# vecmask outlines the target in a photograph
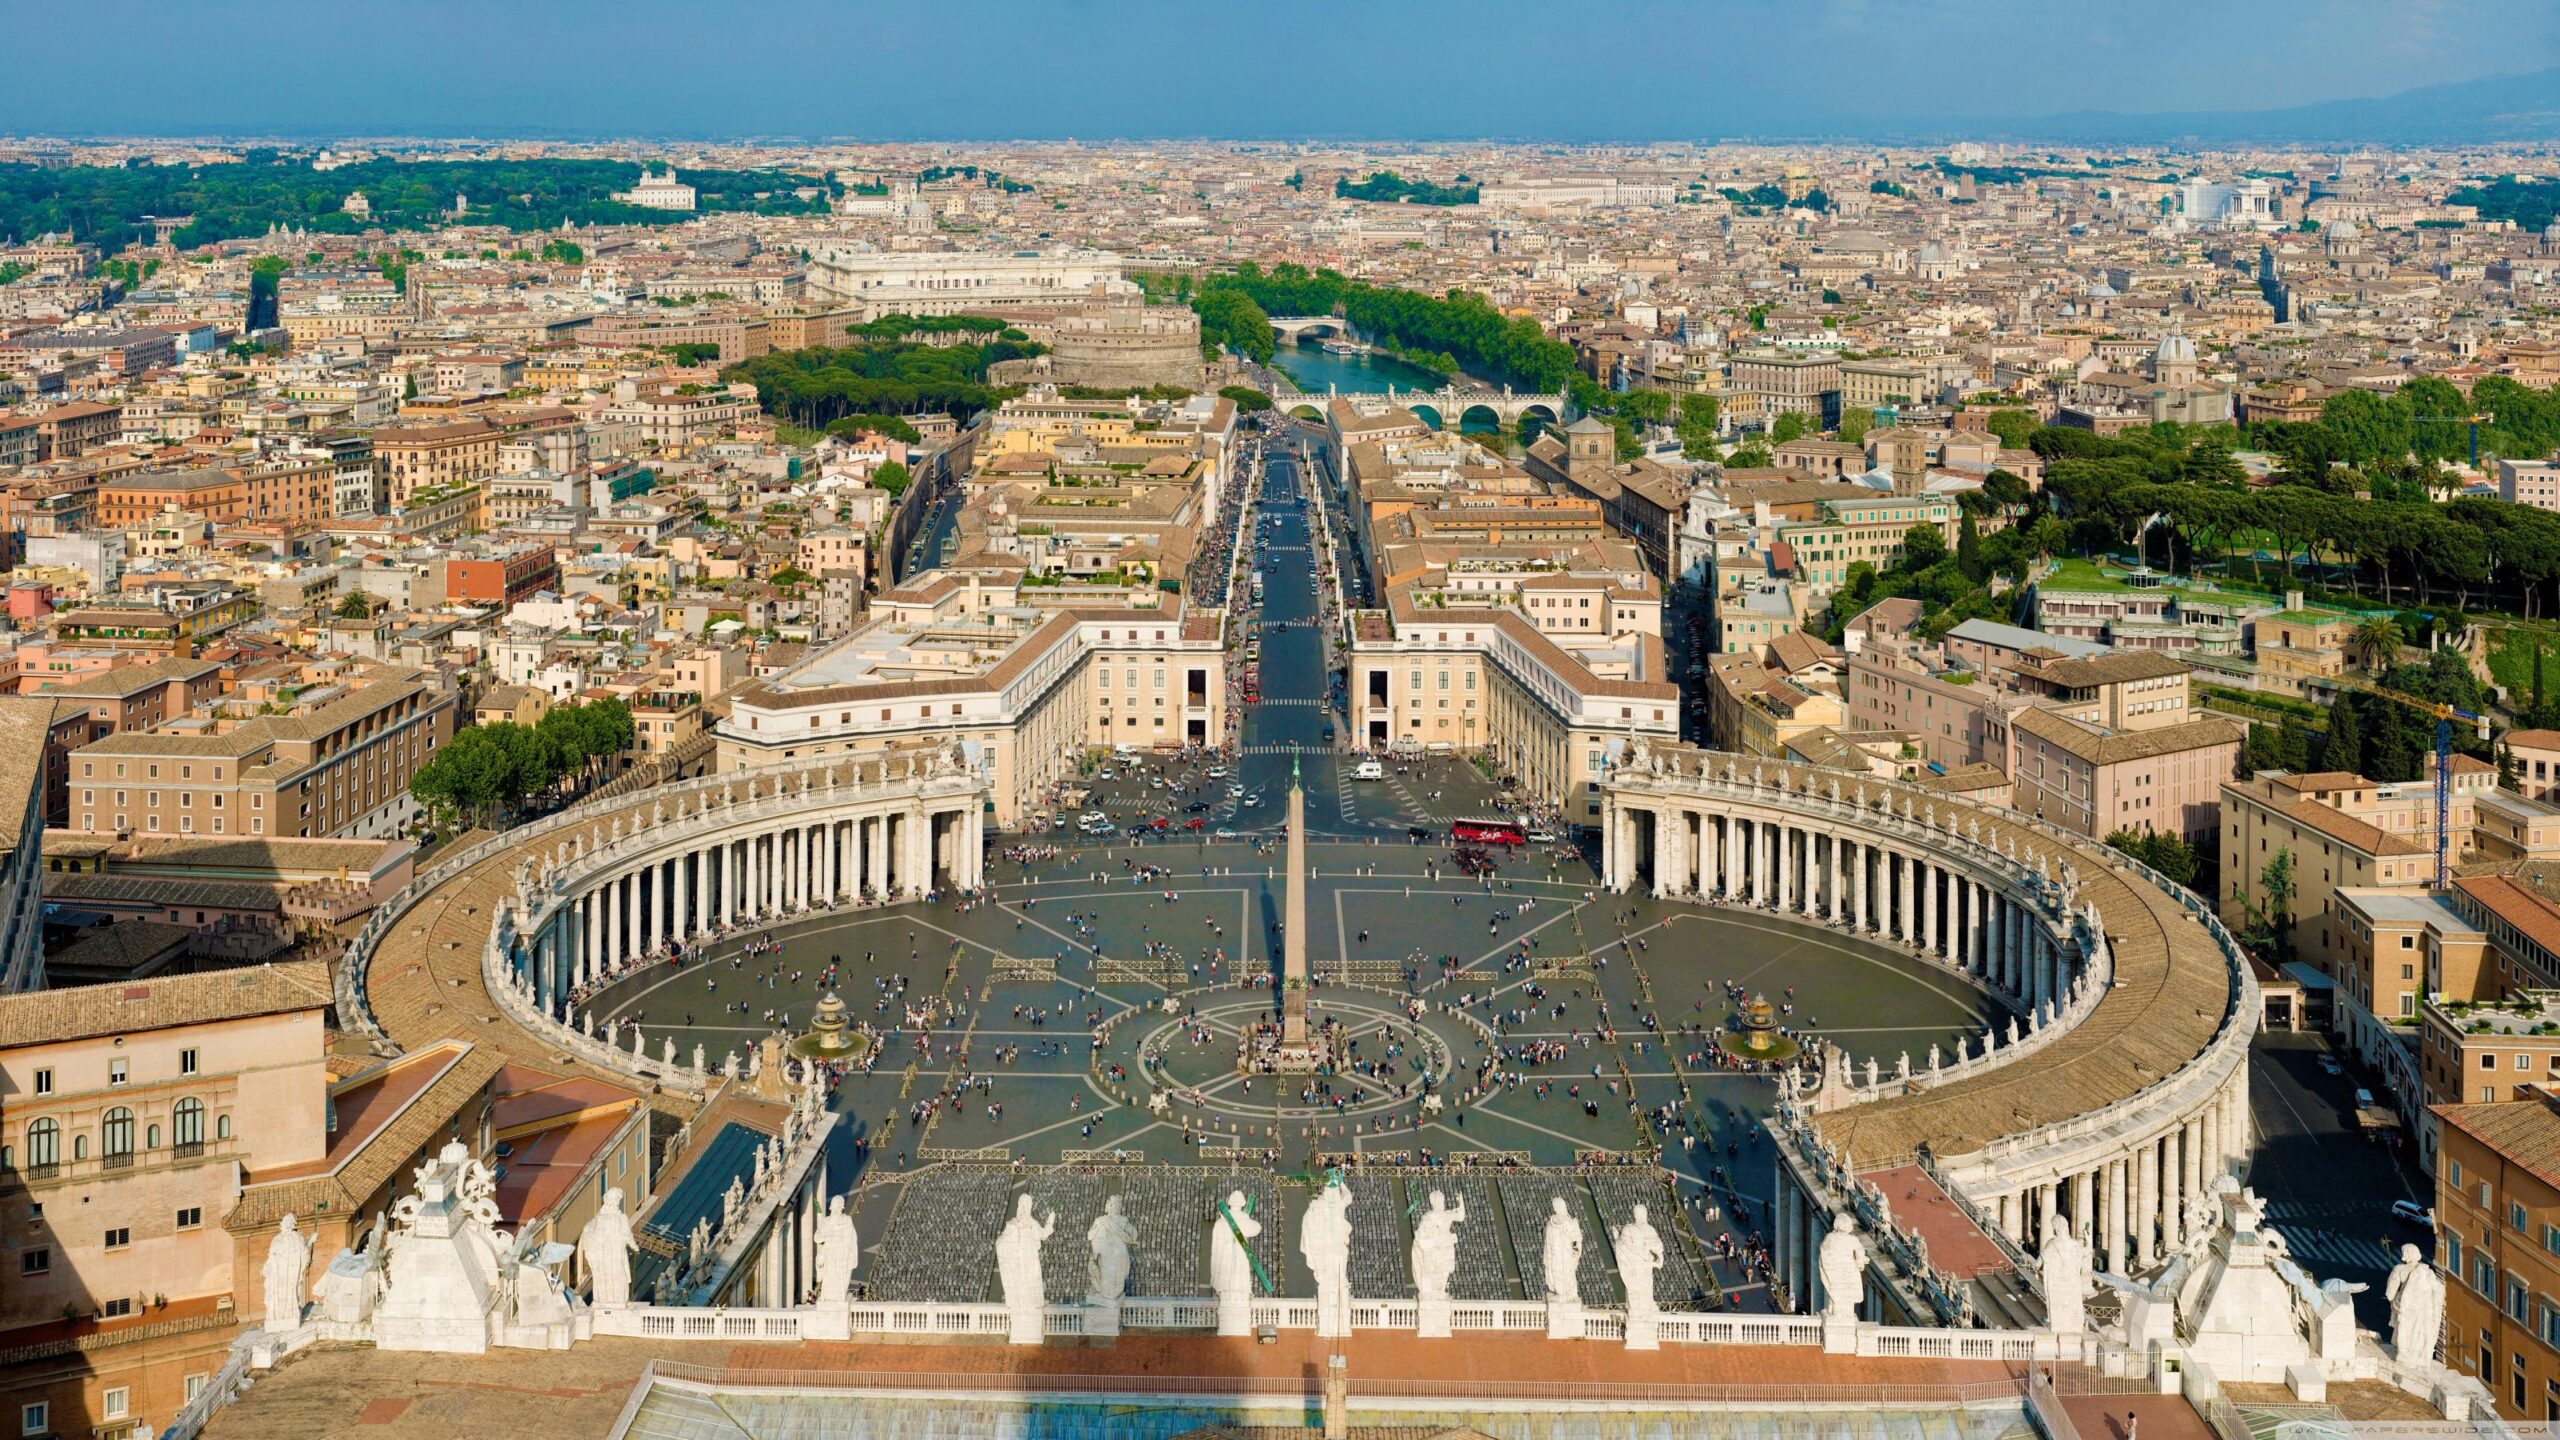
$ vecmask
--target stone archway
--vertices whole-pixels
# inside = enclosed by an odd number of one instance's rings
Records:
[[[1423,403],[1409,403],[1408,408],[1416,417],[1425,421],[1435,430],[1445,431],[1450,428],[1435,405]]]

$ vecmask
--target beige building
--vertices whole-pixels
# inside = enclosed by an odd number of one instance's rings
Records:
[[[2243,733],[2238,723],[2204,718],[2159,728],[2121,731],[2072,719],[2059,712],[2039,707],[2020,711],[2013,721],[2012,806],[2095,840],[2121,830],[2173,834],[2192,842],[2216,830],[2219,793],[2236,766]]]
[[[472,418],[443,423],[385,427],[373,433],[375,463],[382,480],[385,500],[393,509],[406,509],[413,493],[439,491],[474,481],[499,471],[501,431],[483,420]]]
[[[0,1349],[12,1357],[0,1375],[15,1405],[43,1404],[51,1415],[27,1434],[133,1435],[159,1427],[220,1367],[238,1320],[257,1298],[241,1289],[242,1248],[224,1227],[247,1179],[323,1163],[330,1147],[325,1021],[333,990],[324,964],[297,963],[0,997],[0,1264]]]
[[[70,760],[70,827],[93,833],[290,837],[394,835],[417,811],[407,786],[411,777],[456,731],[459,696],[434,687],[427,673],[396,668],[356,671],[331,666],[335,676],[314,676],[290,697],[278,697],[284,713],[251,716],[193,715],[154,728],[108,736],[76,752]]]
[[[731,693],[729,716],[714,727],[718,769],[741,770],[828,755],[850,755],[955,738],[967,749],[972,767],[993,782],[994,823],[1009,827],[1037,810],[1044,786],[1074,772],[1078,759],[1091,748],[1125,745],[1147,748],[1215,743],[1224,734],[1226,695],[1223,616],[1189,612],[1175,596],[1142,608],[1025,608],[1015,586],[930,572],[876,599],[869,623],[782,675],[747,682]]]

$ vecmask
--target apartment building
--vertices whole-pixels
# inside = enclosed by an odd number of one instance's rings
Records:
[[[412,774],[455,733],[459,704],[457,694],[435,688],[429,673],[390,667],[361,671],[333,664],[317,668],[299,688],[275,692],[282,714],[198,713],[147,730],[113,735],[80,749],[71,759],[71,828],[91,833],[270,837],[389,836],[397,833],[417,812],[407,787]]]
[[[2221,785],[2220,915],[2228,925],[2243,926],[2263,899],[2257,892],[2264,866],[2279,852],[2291,854],[2294,892],[2291,908],[2295,952],[2326,972],[2334,973],[2343,945],[2334,911],[2334,893],[2341,887],[2416,890],[2433,878],[2434,795],[2431,784],[2383,785],[2350,772],[2264,773]],[[2490,787],[2477,775],[2456,773],[2454,789],[2454,855],[2468,853],[2467,837],[2479,794]]]
[[[2410,1107],[2420,1106],[2426,1093],[2418,1064],[2417,1027],[2421,1000],[2428,995],[2465,1000],[2479,998],[2484,977],[2493,973],[2486,934],[2450,893],[2342,886],[2332,892],[2339,942],[2333,970],[2332,1030],[2361,1062],[2385,1075],[2387,1091]]]
[[[385,503],[396,509],[406,509],[414,492],[441,490],[476,480],[498,471],[502,430],[477,417],[441,423],[393,425],[372,432],[373,453]]]
[[[57,701],[0,697],[0,828],[0,893],[0,994],[36,989],[43,984],[42,887],[42,838],[59,794],[54,768],[58,762],[55,744]]]
[[[2441,1104],[2431,1111],[2440,1145],[2436,1174],[2437,1265],[2446,1279],[2442,1361],[2454,1369],[2476,1378],[2495,1396],[2499,1414],[2513,1421],[2560,1421],[2560,1162],[2560,1097],[2537,1087],[2521,1104]]]

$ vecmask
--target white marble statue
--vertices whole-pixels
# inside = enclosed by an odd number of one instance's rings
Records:
[[[1410,1252],[1410,1263],[1418,1297],[1425,1305],[1446,1304],[1449,1298],[1448,1286],[1456,1265],[1455,1226],[1468,1218],[1463,1198],[1453,1210],[1442,1191],[1435,1189],[1429,1193],[1427,1208],[1417,1217]]]
[[[1126,1292],[1132,1268],[1132,1251],[1137,1239],[1136,1227],[1124,1214],[1121,1196],[1107,1197],[1104,1209],[1089,1225],[1087,1236],[1090,1253],[1088,1272],[1088,1304],[1116,1309]]]
[[[2385,1281],[2385,1295],[2391,1309],[2393,1354],[2403,1365],[2420,1366],[2434,1364],[2444,1316],[2445,1292],[2442,1279],[2415,1244],[2403,1244],[2398,1262]]]
[[[1262,1225],[1251,1215],[1245,1193],[1236,1189],[1217,1205],[1209,1223],[1209,1273],[1212,1291],[1218,1302],[1218,1333],[1223,1336],[1241,1336],[1251,1333],[1250,1305],[1254,1282],[1253,1262],[1247,1244],[1262,1233]]]
[[[1580,1305],[1579,1264],[1584,1245],[1583,1230],[1562,1196],[1551,1198],[1551,1212],[1545,1223],[1542,1244],[1542,1272],[1545,1298],[1552,1304]]]
[[[577,1251],[590,1285],[593,1306],[598,1309],[619,1308],[630,1304],[630,1254],[638,1247],[628,1217],[623,1208],[624,1194],[619,1187],[607,1189],[600,1207],[581,1233]]]
[[[1648,1207],[1639,1203],[1633,1207],[1630,1220],[1616,1229],[1611,1236],[1618,1271],[1626,1294],[1626,1343],[1629,1349],[1654,1349],[1659,1347],[1659,1308],[1655,1290],[1655,1274],[1666,1258],[1662,1237],[1649,1222]]]
[[[840,1306],[849,1301],[852,1274],[859,1260],[859,1243],[852,1217],[847,1213],[845,1196],[839,1195],[831,1198],[828,1211],[817,1224],[815,1234],[815,1264],[818,1282],[818,1300],[821,1305]]]
[[[1854,1322],[1864,1298],[1865,1255],[1855,1219],[1845,1212],[1835,1216],[1830,1232],[1823,1237],[1818,1252],[1818,1271],[1822,1292],[1822,1317],[1827,1321]]]
[[[1027,1194],[1018,1197],[1014,1215],[999,1234],[995,1246],[1003,1302],[1007,1308],[1011,1344],[1040,1344],[1043,1338],[1046,1301],[1042,1278],[1041,1247],[1056,1226],[1054,1213],[1044,1220],[1033,1217],[1033,1199]]]
[[[263,1264],[264,1328],[271,1335],[283,1335],[300,1327],[311,1251],[310,1239],[300,1233],[296,1216],[289,1211],[282,1217]]]
[[[2059,1334],[2074,1335],[2086,1328],[2086,1299],[2092,1284],[2092,1267],[2089,1246],[2066,1226],[2046,1240],[2040,1256],[2040,1281],[2044,1295],[2048,1327]]]
[[[1315,1281],[1318,1338],[1346,1338],[1352,1333],[1349,1320],[1350,1298],[1347,1270],[1352,1237],[1349,1209],[1352,1200],[1347,1186],[1337,1178],[1325,1186],[1310,1203],[1300,1228],[1300,1251]]]

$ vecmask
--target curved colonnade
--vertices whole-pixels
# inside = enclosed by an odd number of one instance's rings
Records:
[[[342,1022],[365,1029],[383,1046],[407,1049],[451,1035],[555,1062],[564,1058],[680,1092],[699,1091],[704,1077],[690,1055],[605,1046],[578,1000],[678,942],[701,943],[729,929],[861,905],[911,902],[942,886],[972,887],[981,882],[986,782],[944,749],[871,757],[838,757],[697,778],[607,802],[590,802],[444,857],[377,910],[339,967]]]
[[[2261,1004],[2247,957],[2201,899],[2112,850],[2020,815],[1874,777],[1689,749],[1640,750],[1609,778],[1603,808],[1603,875],[1608,888],[1765,909],[1895,945],[1967,977],[2010,1006],[2016,1017],[1970,1055],[1855,1059],[1830,1048],[1820,1087],[1791,1095],[1781,1106],[1782,1193],[1774,1217],[1781,1276],[1799,1297],[1814,1289],[1814,1257],[1830,1213],[1880,1214],[1869,1176],[1900,1166],[1922,1167],[2014,1261],[2068,1227],[2112,1274],[2139,1270],[2178,1245],[2209,1209],[2213,1181],[2244,1168],[2250,1142],[2246,1056]]]

